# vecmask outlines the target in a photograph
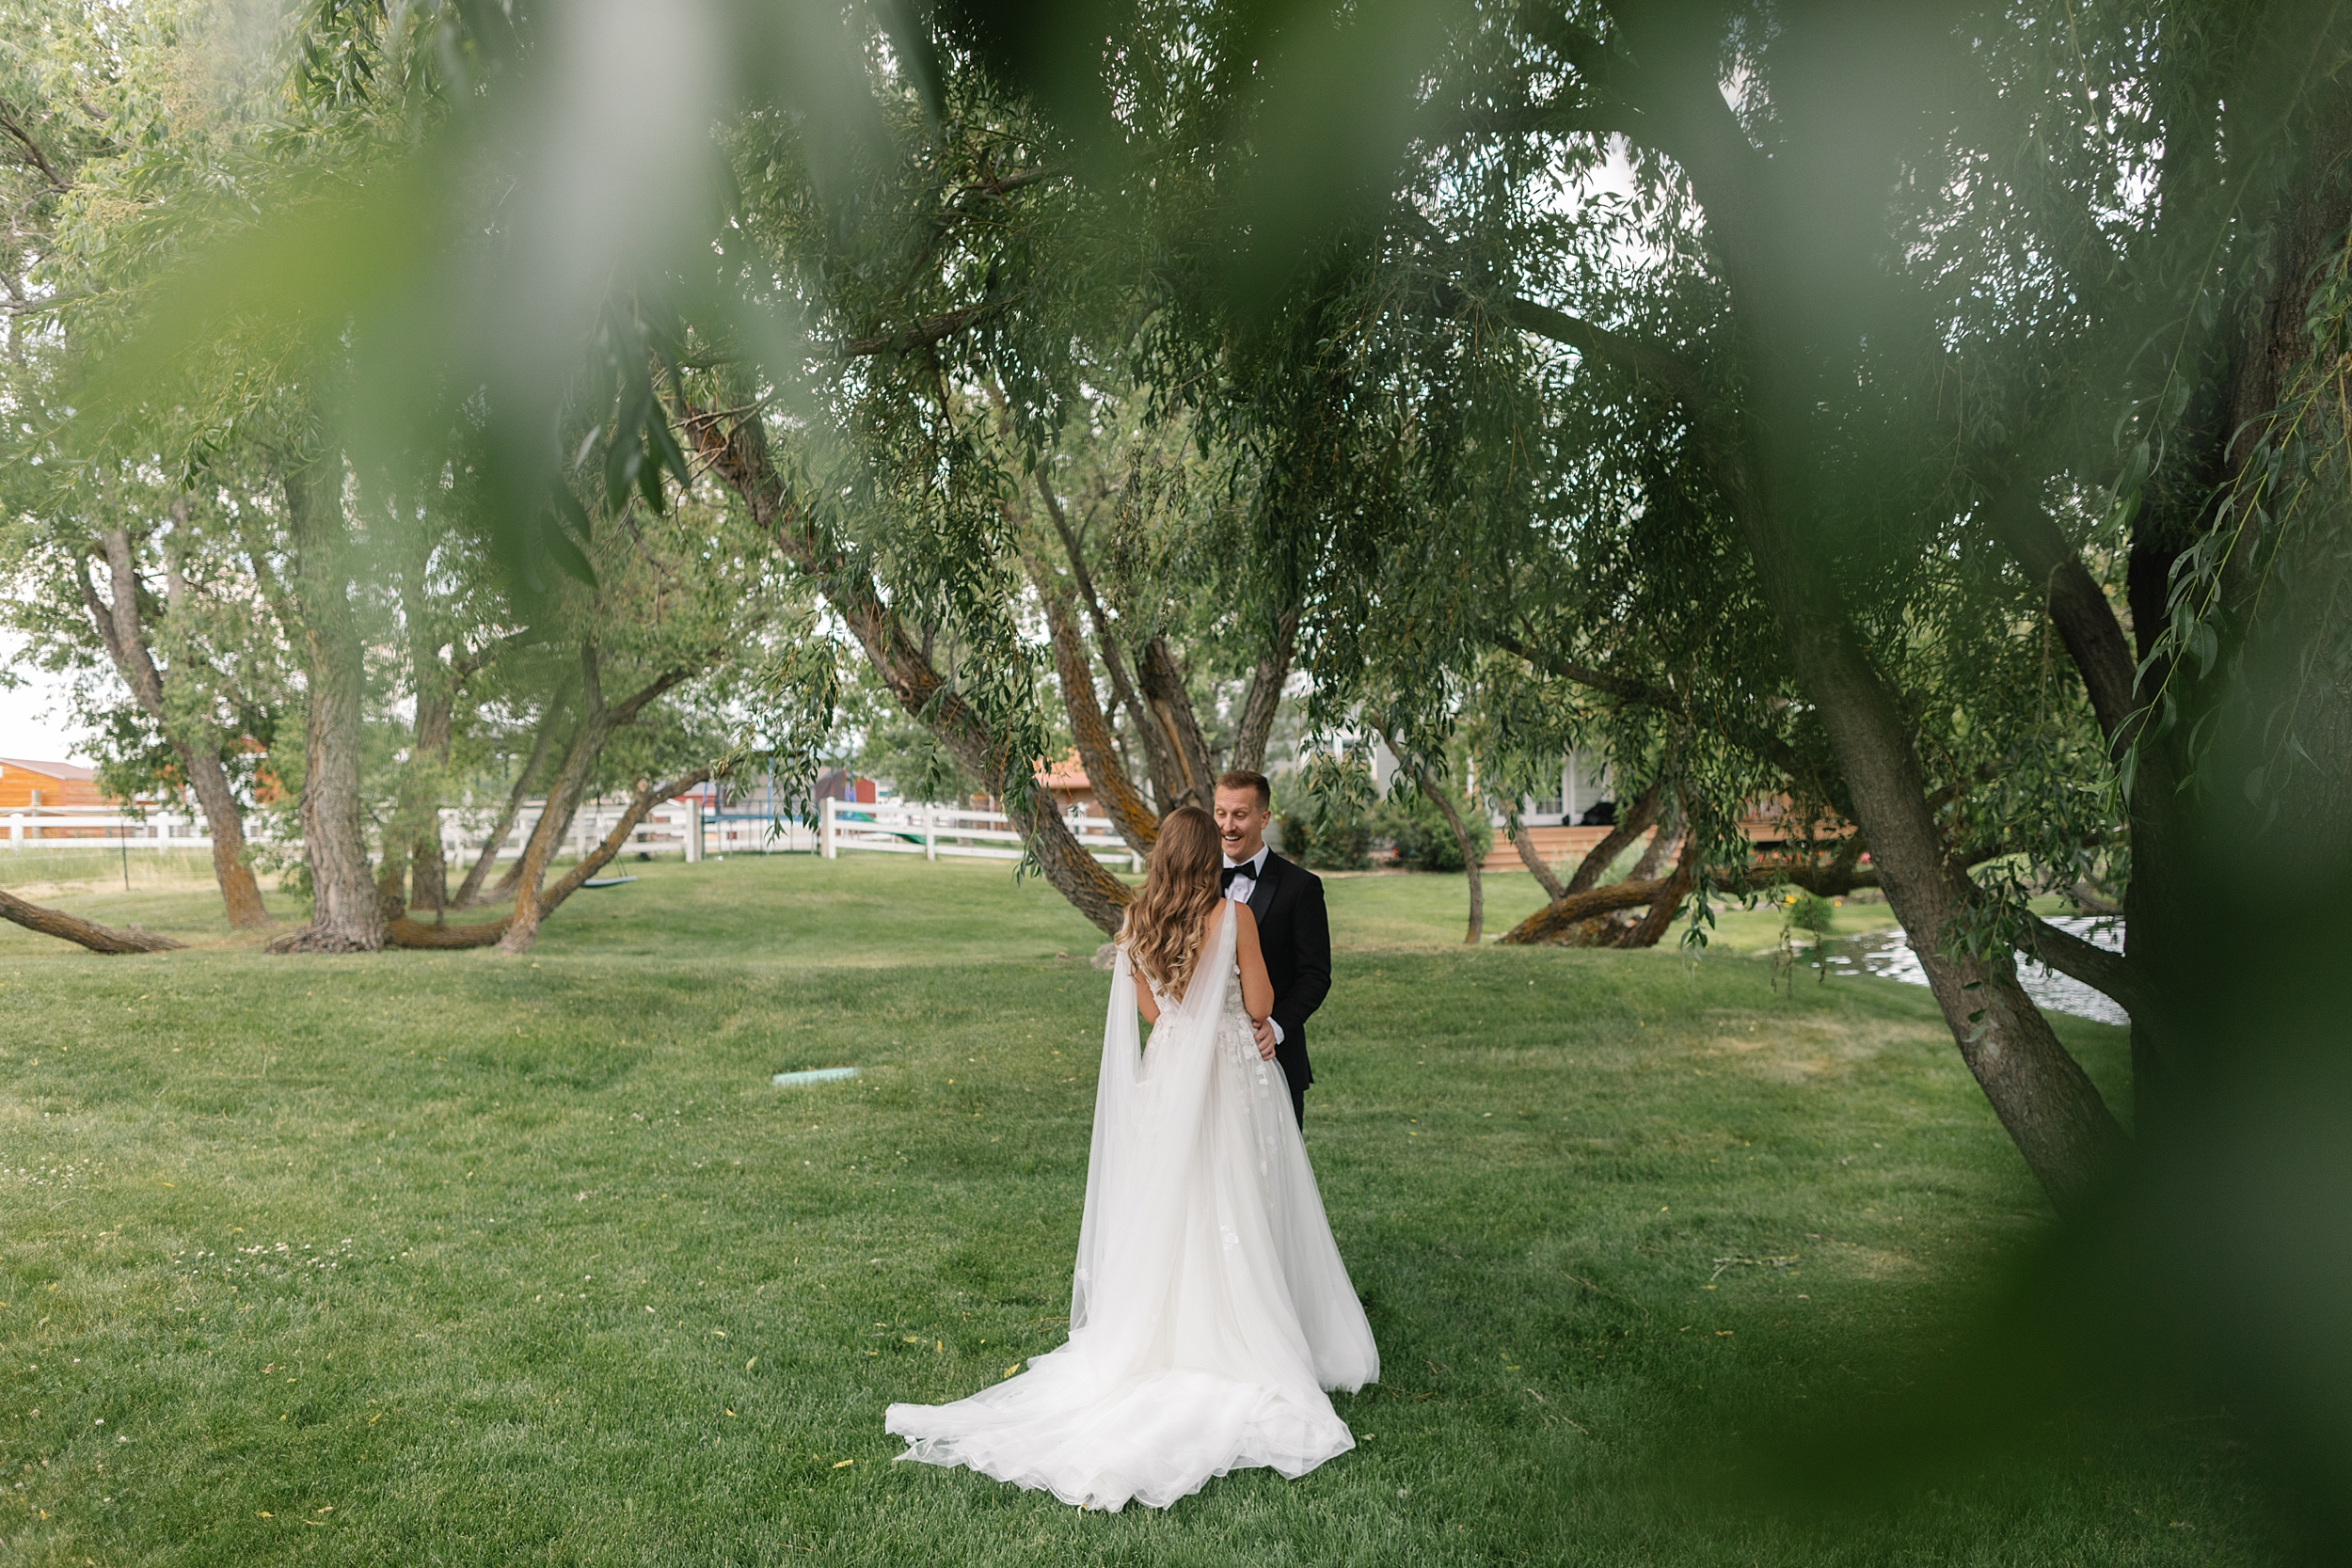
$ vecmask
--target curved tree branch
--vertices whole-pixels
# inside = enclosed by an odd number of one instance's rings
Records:
[[[2137,1017],[2144,1009],[2148,990],[2137,967],[2124,955],[2109,951],[2037,917],[2032,916],[2022,950],[2048,966],[2106,995],[2128,1013]]]

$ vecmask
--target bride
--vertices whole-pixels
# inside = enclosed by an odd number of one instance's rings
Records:
[[[1266,1015],[1274,1000],[1250,909],[1220,896],[1218,834],[1207,812],[1185,806],[1162,821],[1144,888],[1126,913],[1112,983],[1067,1342],[1015,1377],[949,1405],[889,1405],[885,1429],[911,1441],[902,1458],[971,1469],[1083,1506],[1116,1511],[1132,1498],[1163,1509],[1232,1469],[1265,1465],[1295,1479],[1355,1445],[1324,1390],[1354,1390],[1378,1378],[1377,1350],[1328,1227],[1279,1064],[1259,1057],[1249,1020]],[[1139,1050],[1137,1014],[1154,1026]]]

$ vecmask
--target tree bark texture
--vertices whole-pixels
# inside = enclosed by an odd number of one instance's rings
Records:
[[[1096,797],[1128,846],[1139,855],[1148,855],[1157,836],[1157,816],[1129,779],[1117,755],[1111,731],[1099,702],[1087,648],[1070,597],[1043,562],[1030,562],[1029,574],[1044,608],[1058,682],[1079,755]]]
[[[1678,798],[1669,794],[1663,796],[1657,811],[1657,829],[1629,874],[1629,880],[1645,880],[1656,878],[1670,857],[1676,855],[1684,829]]]
[[[1217,771],[1199,722],[1184,675],[1165,637],[1156,635],[1146,641],[1139,662],[1141,690],[1147,711],[1163,740],[1176,772],[1160,794],[1163,811],[1192,804],[1207,811],[1213,807],[1214,784]]]
[[[109,955],[149,953],[184,948],[184,944],[172,939],[137,929],[119,930],[50,908],[35,905],[0,891],[0,918],[39,933],[72,942],[95,953]]]
[[[451,742],[455,694],[444,673],[418,689],[409,758],[403,770],[392,815],[384,831],[385,850],[377,874],[378,897],[387,923],[405,915],[412,907],[438,911],[446,900],[446,873],[438,831],[442,774]]]
[[[1549,899],[1555,901],[1567,895],[1567,890],[1537,850],[1520,819],[1517,805],[1512,805],[1507,812],[1505,831],[1523,865],[1535,879]]]
[[[1228,768],[1263,773],[1267,746],[1283,690],[1295,661],[1299,613],[1295,606],[1285,608],[1275,620],[1268,645],[1253,668],[1240,711],[1233,746],[1228,761]]]
[[[1673,873],[1664,879],[1660,895],[1650,903],[1643,917],[1619,937],[1616,945],[1628,949],[1645,949],[1656,946],[1666,933],[1694,883],[1700,841],[1696,833],[1685,833]],[[1652,849],[1668,835],[1663,825],[1652,842]]]
[[[339,454],[281,459],[294,578],[293,594],[307,675],[306,768],[299,811],[313,896],[312,919],[305,927],[269,945],[278,953],[375,951],[384,944],[383,918],[367,857],[360,784],[363,678],[361,644],[348,593],[347,537],[342,512],[342,469]]]
[[[1624,881],[1571,895],[1533,913],[1499,940],[1504,945],[1538,944],[1582,945],[1576,938],[1576,928],[1583,923],[1627,910],[1650,905],[1664,895],[1669,878],[1644,883]]]
[[[138,582],[127,529],[110,529],[103,538],[110,577],[110,594],[102,601],[84,568],[76,565],[76,584],[110,659],[142,708],[161,727],[183,770],[208,826],[215,874],[231,927],[249,929],[271,925],[253,872],[246,861],[242,810],[219,754],[219,737],[206,726],[175,721],[167,697],[165,676],[154,662],[137,602]]]
[[[1013,770],[1033,768],[1039,759],[1010,756],[977,709],[941,677],[866,566],[819,535],[773,466],[756,413],[732,422],[697,411],[680,390],[677,397],[678,423],[692,441],[694,452],[742,499],[752,516],[840,615],[903,710],[919,721],[976,777],[993,784],[1049,883],[1107,936],[1117,934],[1133,894],[1076,842],[1049,800],[1040,801],[1028,783]]]
[[[1037,481],[1047,513],[1071,563],[1073,583],[1086,607],[1117,707],[1127,715],[1130,729],[1144,752],[1145,769],[1152,784],[1153,804],[1159,813],[1173,809],[1181,768],[1162,726],[1154,721],[1150,709],[1132,679],[1117,633],[1091,577],[1079,531],[1071,523],[1042,469]]]

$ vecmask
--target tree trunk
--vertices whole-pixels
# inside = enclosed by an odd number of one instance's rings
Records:
[[[392,817],[384,830],[385,852],[376,881],[386,921],[401,918],[411,907],[439,911],[446,899],[445,867],[438,830],[443,773],[451,743],[454,692],[445,672],[416,692],[417,713],[408,762],[403,772]]]
[[[1673,875],[1665,879],[1658,896],[1650,903],[1642,919],[1629,927],[1615,943],[1623,949],[1645,949],[1656,946],[1669,928],[1693,884],[1700,843],[1696,833],[1685,833]],[[1663,824],[1652,843],[1652,849],[1668,835]],[[1641,880],[1638,868],[1635,876],[1628,880]],[[1644,858],[1646,863],[1652,858],[1646,852]]]
[[[1149,708],[1129,676],[1125,658],[1088,566],[1081,537],[1072,525],[1042,467],[1038,471],[1038,488],[1071,564],[1073,584],[1088,610],[1104,666],[1110,679],[1115,704],[1125,714],[1144,753],[1146,770],[1152,784],[1154,807],[1161,813],[1174,808],[1173,790],[1181,770],[1161,727],[1152,721]]]
[[[1263,772],[1270,734],[1295,657],[1299,611],[1295,606],[1285,609],[1276,619],[1269,646],[1255,664],[1242,705],[1234,742],[1227,766],[1232,769]]]
[[[1828,734],[1889,902],[1912,942],[1963,1057],[2033,1173],[2061,1213],[2082,1212],[2121,1157],[2124,1137],[2088,1076],[2061,1044],[2006,961],[1946,956],[1943,937],[1974,892],[1965,875],[1947,861],[1901,716],[1856,641],[1852,628],[1812,557],[1813,542],[1772,514],[1794,512],[1793,499],[1786,508],[1744,507],[1760,580],[1788,640],[1795,669]]]
[[[1582,945],[1575,939],[1575,929],[1583,923],[1627,910],[1651,904],[1665,894],[1665,880],[1644,883],[1626,881],[1575,893],[1532,914],[1498,940],[1504,945],[1545,944]]]
[[[1044,563],[1031,560],[1028,572],[1044,608],[1058,681],[1077,750],[1096,796],[1124,840],[1136,854],[1148,855],[1157,835],[1157,816],[1130,782],[1115,752],[1110,731],[1097,697],[1090,662],[1068,595]]]
[[[448,898],[448,865],[441,833],[440,812],[452,752],[454,695],[453,691],[437,705],[430,726],[421,710],[416,744],[432,759],[435,791],[417,819],[409,849],[409,907],[440,913],[446,909]]]
[[[907,713],[924,724],[965,768],[999,795],[1048,882],[1107,936],[1117,933],[1133,893],[1077,843],[1050,803],[1040,810],[1030,771],[1039,758],[1010,757],[977,709],[946,684],[864,566],[815,533],[768,456],[765,432],[755,414],[730,424],[697,411],[680,390],[677,395],[679,423],[709,467],[741,498],[754,519],[768,531],[785,556],[810,578],[858,640],[871,665]]]
[[[1678,799],[1672,795],[1662,795],[1657,812],[1657,829],[1629,874],[1628,879],[1639,881],[1654,879],[1671,856],[1676,855],[1683,827]]]
[[[1976,891],[1942,846],[1909,723],[1865,647],[1823,540],[1813,531],[1820,496],[1811,448],[1824,343],[1862,330],[1860,320],[1825,321],[1798,280],[1817,276],[1820,259],[1771,219],[1777,169],[1751,142],[1722,94],[1714,55],[1677,44],[1662,15],[1641,19],[1636,64],[1622,83],[1690,180],[1730,303],[1728,375],[1739,401],[1721,404],[1708,384],[1677,372],[1676,390],[1700,428],[1702,449],[1741,532],[1760,587],[1789,652],[1792,670],[1825,729],[1890,904],[1913,942],[1962,1055],[2028,1165],[2061,1213],[2085,1211],[2122,1153],[2123,1135],[2091,1083],[2017,982],[2011,962],[1945,955],[1943,940]]]
[[[1159,799],[1164,812],[1187,804],[1211,810],[1216,771],[1181,671],[1164,636],[1154,636],[1146,642],[1140,663],[1141,690],[1151,720],[1163,739],[1176,771]]]
[[[1516,804],[1507,810],[1505,831],[1522,863],[1535,879],[1549,899],[1555,901],[1567,895],[1567,891],[1536,849],[1530,835],[1521,821]]]
[[[1416,786],[1441,815],[1454,836],[1464,862],[1468,891],[1468,915],[1464,943],[1473,945],[1481,942],[1483,935],[1483,893],[1481,859],[1473,851],[1473,844],[1461,816],[1439,782],[1424,768],[1417,766],[1412,768]],[[1393,754],[1397,748],[1391,742],[1389,747]]]
[[[585,790],[586,783],[612,728],[610,711],[603,702],[596,654],[593,643],[581,644],[580,721],[549,789],[541,814],[514,871],[515,907],[500,946],[501,951],[515,955],[527,951],[535,941],[541,887],[548,868]]]
[[[710,778],[715,769],[704,765],[662,785],[640,788],[617,824],[581,862],[540,895],[536,902],[531,942],[534,942],[537,927],[618,854],[650,811],[663,800],[674,799]],[[512,914],[497,920],[456,926],[424,924],[405,919],[393,923],[387,933],[393,945],[408,948],[456,949],[500,944],[516,923]]]
[[[1641,834],[1655,821],[1663,795],[1663,777],[1650,784],[1626,810],[1620,811],[1612,831],[1588,852],[1571,878],[1565,890],[1571,896],[1595,888],[1623,852],[1640,839]]]
[[[525,759],[491,834],[453,896],[445,906],[452,910],[474,908],[485,881],[528,796],[529,787],[553,744],[556,725],[568,701],[568,686],[551,695],[534,735],[532,750]]]
[[[606,744],[615,731],[633,722],[648,704],[694,673],[691,670],[675,669],[663,673],[622,703],[608,706],[603,698],[598,657],[592,641],[581,646],[581,721],[516,871],[516,907],[500,947],[509,955],[526,952],[535,941],[537,924],[551,905],[545,903],[542,887],[547,869],[586,794],[587,784]]]
[[[0,891],[0,918],[40,933],[74,942],[93,952],[107,955],[148,953],[183,948],[184,944],[169,938],[133,928],[125,931],[111,928],[54,909],[35,905]]]
[[[162,672],[155,665],[137,607],[137,583],[127,529],[110,529],[103,539],[111,581],[107,603],[101,600],[82,565],[74,573],[87,608],[113,663],[143,710],[159,724],[182,767],[208,826],[215,874],[231,927],[257,929],[271,924],[246,854],[241,809],[218,752],[218,737],[202,725],[193,731],[171,721]],[[174,500],[174,515],[184,522],[184,502]],[[179,598],[175,570],[172,599]]]
[[[277,953],[376,951],[384,944],[383,918],[368,863],[360,787],[363,682],[362,651],[350,596],[342,501],[342,469],[339,454],[280,459],[294,561],[294,592],[306,666],[308,708],[305,739],[305,779],[299,808],[314,904],[310,925],[269,945]]]
[[[386,862],[393,878],[405,869],[407,887],[404,907],[440,911],[447,901],[446,864],[439,830],[439,815],[453,741],[453,708],[464,681],[489,657],[443,659],[424,584],[433,558],[428,538],[405,567],[402,579],[403,616],[409,644],[410,683],[417,707],[409,762],[404,773],[395,818],[386,831]]]

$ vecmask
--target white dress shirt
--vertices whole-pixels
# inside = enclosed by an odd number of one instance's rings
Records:
[[[1220,857],[1225,867],[1245,867],[1228,884],[1225,896],[1234,901],[1246,903],[1253,895],[1256,883],[1263,870],[1269,848],[1263,845],[1248,862],[1236,862],[1228,857]],[[1279,1022],[1268,1020],[1278,1045],[1286,1037]]]
[[[1244,867],[1226,887],[1226,897],[1246,903],[1253,894],[1257,879],[1262,872],[1270,848],[1263,846],[1248,862],[1235,862],[1229,858],[1221,857],[1225,868]]]

